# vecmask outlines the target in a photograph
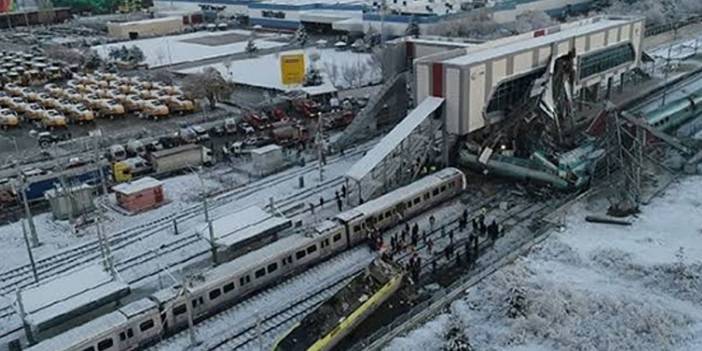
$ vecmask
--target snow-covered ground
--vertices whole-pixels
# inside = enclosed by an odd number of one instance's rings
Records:
[[[583,218],[589,214],[601,214],[607,203],[601,200],[583,200],[570,209],[566,230],[552,235],[525,256],[477,284],[451,305],[449,310],[404,336],[394,339],[385,350],[439,350],[460,340],[467,341],[478,350],[699,350],[702,345],[702,201],[702,177],[685,178],[670,187],[667,192],[642,209],[641,213],[629,227],[587,223]],[[523,303],[511,303],[518,296],[524,298]],[[513,318],[508,316],[510,311],[516,312]],[[524,308],[511,309],[516,304]]]
[[[323,49],[310,48],[303,50],[293,50],[230,62],[228,69],[223,62],[215,64],[182,70],[178,73],[190,74],[200,72],[206,67],[213,67],[222,73],[225,78],[229,78],[236,83],[285,91],[292,90],[300,87],[283,85],[281,76],[280,63],[280,56],[290,54],[305,53],[305,64],[308,69],[312,63],[310,56],[319,55],[319,59],[315,64],[322,73],[325,85],[329,85],[339,88],[357,87],[379,82],[381,78],[381,72],[377,69],[370,69],[371,55],[366,53],[356,53],[348,51],[338,51],[334,49]]]
[[[104,58],[108,57],[111,48],[138,46],[144,53],[146,63],[150,68],[186,62],[192,62],[200,60],[245,52],[248,40],[252,32],[244,30],[229,30],[218,32],[199,32],[170,36],[152,38],[94,46],[93,49]],[[283,46],[287,44],[285,40],[277,41],[270,40],[276,38],[281,39],[280,35],[265,33],[256,33],[254,42],[258,50]],[[204,43],[209,39],[213,40],[219,37],[223,38],[230,35],[232,39],[229,43],[224,41],[213,45],[208,45]],[[203,41],[198,43],[195,41]]]

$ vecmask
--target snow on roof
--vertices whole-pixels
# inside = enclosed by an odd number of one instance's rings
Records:
[[[279,145],[275,144],[270,144],[251,150],[252,155],[253,154],[264,154],[282,149]]]
[[[116,311],[97,318],[79,326],[53,337],[43,341],[25,350],[28,351],[52,351],[65,350],[77,347],[83,340],[95,338],[107,334],[117,327],[127,323],[127,317],[118,311]]]
[[[336,227],[340,225],[336,222],[332,220],[325,220],[320,223],[314,227],[315,232],[319,234],[322,234],[328,231],[336,228]]]
[[[424,177],[414,182],[354,208],[336,215],[336,218],[344,222],[348,222],[362,215],[374,214],[389,209],[389,206],[398,202],[413,198],[425,190],[442,183],[447,178],[461,172],[455,168],[446,168]]]
[[[298,88],[306,94],[310,96],[315,96],[333,93],[337,92],[337,90],[331,82],[326,81],[322,84],[317,86],[310,86]]]
[[[134,181],[126,183],[119,184],[112,187],[113,191],[128,195],[134,194],[151,188],[160,186],[164,183],[154,178],[150,177],[145,177]]]
[[[196,144],[187,144],[183,145],[172,148],[162,150],[153,152],[151,154],[153,158],[158,158],[175,154],[180,153],[186,150],[196,149],[200,149],[201,147],[200,145]]]
[[[203,287],[206,289],[213,285],[221,283],[223,279],[247,273],[252,273],[257,268],[259,264],[279,255],[287,254],[291,254],[300,247],[304,247],[313,240],[301,235],[291,235],[278,240],[257,250],[250,252],[231,261],[220,265],[205,272],[192,283],[195,288]],[[151,296],[161,303],[165,303],[176,297],[181,287],[170,287],[158,291]]]
[[[182,17],[174,16],[169,16],[171,17],[166,17],[140,20],[125,22],[109,22],[109,24],[117,26],[129,26],[137,24],[154,24],[159,23],[176,22],[182,22]]]
[[[252,206],[242,210],[216,219],[212,221],[213,230],[216,241],[227,246],[233,245],[249,239],[275,231],[281,230],[290,226],[291,221],[284,217],[275,216],[256,206]],[[208,226],[204,225],[199,232],[204,236],[208,236]]]
[[[150,310],[158,307],[158,305],[154,302],[148,298],[144,298],[130,303],[123,307],[118,310],[128,318],[141,314]]]
[[[320,55],[316,65],[320,70],[324,83],[324,89],[331,91],[331,86],[342,88],[349,87],[351,83],[340,74],[335,77],[335,81],[332,82],[330,76],[326,73],[327,69],[332,68],[336,66],[339,72],[343,71],[346,67],[361,66],[370,68],[368,62],[371,58],[370,54],[336,50],[332,48],[307,48],[303,50],[296,49],[233,61],[227,68],[223,63],[212,64],[180,70],[176,71],[181,74],[192,74],[201,72],[206,67],[216,68],[224,77],[231,77],[232,81],[239,84],[283,91],[289,91],[304,90],[301,85],[283,85],[280,67],[280,55],[305,54],[305,71],[309,69],[313,63],[309,55],[316,52]],[[368,69],[363,72],[363,77],[358,77],[363,86],[381,81],[380,71],[376,69]],[[311,88],[310,92],[316,92],[315,86]]]
[[[582,36],[591,33],[601,31],[605,29],[631,23],[631,19],[613,19],[602,17],[601,19],[578,26],[570,26],[558,32],[541,36],[528,38],[521,40],[511,41],[503,45],[475,52],[471,52],[461,56],[444,61],[443,63],[449,65],[454,65],[465,66],[485,61],[518,52],[548,45],[570,39],[577,36]]]
[[[385,158],[389,155],[432,113],[443,103],[444,99],[430,96],[426,98],[413,110],[395,127],[372,149],[360,160],[353,165],[350,170],[346,173],[346,177],[360,181]]]
[[[53,280],[25,290],[21,292],[22,300],[25,309],[27,322],[36,326],[42,325],[64,317],[99,301],[112,298],[126,293],[130,288],[127,284],[114,280],[110,274],[104,271],[101,265],[93,265],[70,273]]]

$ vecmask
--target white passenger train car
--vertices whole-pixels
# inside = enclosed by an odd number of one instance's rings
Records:
[[[149,343],[159,336],[173,333],[187,326],[189,309],[196,321],[227,308],[251,294],[364,241],[370,228],[384,230],[439,204],[463,191],[466,185],[465,176],[459,169],[447,168],[338,215],[317,225],[314,231],[306,235],[291,235],[211,269],[192,279],[187,286],[188,294],[184,294],[182,287],[178,285],[157,291],[148,298],[134,302],[116,311],[33,346],[28,350],[35,351],[117,351],[131,350]]]

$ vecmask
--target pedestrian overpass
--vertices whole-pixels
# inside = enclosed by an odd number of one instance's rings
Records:
[[[442,154],[441,143],[443,139],[444,124],[441,118],[441,109],[444,103],[444,98],[430,96],[426,98],[356,163],[350,169],[345,176],[346,186],[350,189],[356,188],[358,196],[357,201],[362,202],[373,198],[412,181],[418,177],[426,164],[436,156]]]

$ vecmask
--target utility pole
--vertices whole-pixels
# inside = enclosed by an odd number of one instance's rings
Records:
[[[39,278],[35,262],[28,237],[25,225],[23,220],[22,219],[20,223],[22,228],[23,236],[28,253],[28,255],[34,278],[37,283],[39,282]]]
[[[97,129],[94,133],[95,147],[94,149],[95,153],[95,163],[98,168],[102,189],[103,195],[108,193],[104,171],[100,159],[100,146],[98,138],[102,136],[101,129]]]
[[[212,222],[210,219],[208,205],[207,195],[205,191],[205,185],[203,180],[201,176],[190,166],[191,171],[198,179],[200,181],[201,187],[202,204],[204,212],[205,220],[208,226],[209,241],[211,248],[213,263],[216,266],[218,263],[216,242]]]
[[[193,316],[192,314],[193,306],[190,299],[191,295],[189,287],[189,280],[186,278],[183,285],[184,293],[186,300],[186,306],[188,313],[188,328],[190,343],[191,346],[195,346],[199,344],[196,338],[194,327]]]
[[[33,247],[38,247],[40,244],[37,233],[32,214],[28,202],[26,192],[26,186],[24,177],[20,171],[19,166],[17,166],[17,177],[20,183],[20,187],[19,191],[24,208],[26,218],[29,226],[30,232],[30,240]]]
[[[323,122],[321,111],[318,114],[318,121],[316,141],[318,146],[318,157],[319,165],[318,163],[319,171],[319,178],[320,182],[323,181],[323,170],[324,148]]]
[[[384,28],[385,18],[386,0],[382,0],[380,5],[381,7],[380,11],[381,13],[381,21],[380,38],[381,42],[380,43],[381,47],[385,47],[385,43]]]
[[[670,68],[671,54],[672,48],[677,38],[677,27],[675,23],[673,25],[673,37],[672,44],[668,48],[665,68],[664,77],[664,86],[661,105],[662,106],[666,104],[666,101],[668,89],[667,85],[668,81]]]

